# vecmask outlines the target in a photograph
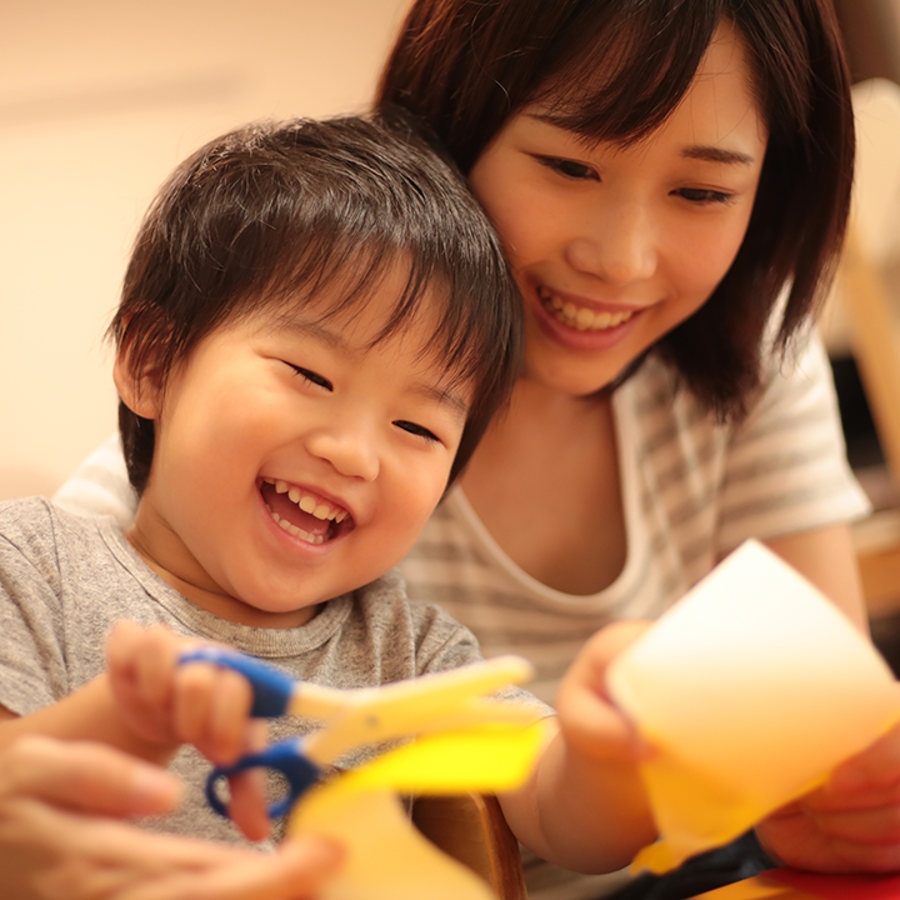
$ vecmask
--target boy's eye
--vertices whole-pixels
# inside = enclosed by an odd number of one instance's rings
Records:
[[[440,440],[435,434],[426,428],[415,423],[403,420],[396,420],[393,424],[403,430],[411,434],[421,437],[430,442],[439,442]]]
[[[578,180],[598,179],[597,174],[591,167],[573,160],[563,158],[549,157],[538,157],[541,164],[560,174],[569,179]]]
[[[702,204],[710,204],[717,203],[722,204],[727,203],[732,199],[732,195],[724,192],[709,189],[689,188],[683,188],[676,191],[676,194],[693,203]]]
[[[311,383],[323,388],[328,391],[333,391],[333,387],[332,383],[322,376],[308,369],[290,363],[286,363],[295,371],[295,373]]]

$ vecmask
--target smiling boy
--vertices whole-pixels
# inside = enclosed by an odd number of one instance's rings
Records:
[[[0,743],[23,731],[104,740],[151,759],[166,760],[174,749],[128,727],[105,676],[104,641],[113,624],[122,619],[166,627],[182,637],[223,642],[276,663],[300,678],[347,687],[385,683],[479,659],[473,636],[437,609],[410,605],[393,566],[406,554],[445,490],[468,458],[491,415],[509,394],[519,358],[519,302],[495,233],[462,182],[404,123],[351,119],[250,126],[207,144],[178,168],[162,189],[139,231],[113,324],[120,427],[131,479],[141,498],[134,525],[124,534],[111,520],[72,517],[37,497],[0,505]],[[189,800],[162,828],[234,840],[237,832],[206,810],[200,787],[206,766],[192,748],[182,750],[173,767],[189,785]],[[285,733],[312,725],[282,722]]]
[[[174,173],[141,227],[111,330],[118,345],[114,376],[120,397],[120,430],[131,482],[141,497],[134,525],[124,534],[112,520],[74,518],[37,497],[0,506],[0,746],[28,733],[103,741],[155,761],[170,761],[187,786],[186,802],[158,828],[232,841],[240,839],[232,825],[209,812],[202,793],[209,765],[188,741],[219,763],[254,742],[246,683],[202,665],[176,669],[176,657],[187,641],[219,641],[273,662],[296,678],[342,688],[379,685],[479,660],[474,636],[435,606],[408,603],[400,576],[388,570],[406,554],[443,493],[465,464],[492,415],[510,394],[520,358],[520,303],[495,234],[461,180],[402,124],[348,119],[245,128],[203,147]],[[618,867],[655,834],[635,765],[633,732],[603,700],[601,669],[615,645],[601,635],[560,694],[568,710],[526,788],[501,800],[516,836],[538,853],[568,866],[594,870]],[[248,811],[237,784],[232,811],[251,838],[265,831]],[[315,723],[285,717],[272,727],[273,740],[308,731]],[[533,698],[537,716],[550,712]]]

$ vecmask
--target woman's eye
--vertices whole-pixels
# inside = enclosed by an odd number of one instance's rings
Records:
[[[683,188],[676,191],[675,193],[685,199],[693,203],[702,204],[723,204],[727,203],[731,200],[733,195],[723,192],[709,189]]]
[[[297,375],[301,376],[305,380],[322,388],[328,391],[332,391],[333,387],[332,383],[322,376],[310,370],[290,363],[286,363],[293,369]]]
[[[426,428],[415,423],[403,420],[396,420],[393,424],[402,430],[414,435],[421,437],[430,442],[440,442],[440,440],[433,432]]]
[[[539,157],[541,164],[562,175],[567,178],[575,180],[580,180],[597,179],[597,174],[591,167],[573,160],[553,157]]]

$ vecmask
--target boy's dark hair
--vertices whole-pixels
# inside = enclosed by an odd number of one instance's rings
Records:
[[[590,139],[635,142],[651,133],[673,111],[686,92],[720,19],[731,20],[744,40],[755,79],[753,89],[771,135],[751,223],[736,260],[705,306],[661,340],[656,349],[671,363],[697,397],[722,417],[741,416],[749,393],[759,385],[761,351],[769,317],[785,284],[790,289],[777,337],[781,349],[819,303],[827,289],[844,234],[852,180],[854,133],[847,72],[831,0],[418,0],[412,6],[383,73],[376,105],[400,104],[429,124],[465,174],[511,116],[533,101],[551,101],[558,114],[555,122]]]
[[[133,379],[150,368],[164,391],[168,377],[206,335],[226,323],[264,308],[303,302],[332,287],[338,298],[324,318],[365,302],[369,291],[398,263],[408,271],[406,286],[377,341],[407,326],[421,308],[426,291],[439,323],[430,349],[456,382],[473,385],[474,397],[451,474],[451,482],[464,467],[495,410],[508,398],[517,375],[521,349],[521,301],[493,229],[457,173],[436,154],[401,114],[384,113],[376,117],[250,125],[210,142],[181,164],[162,188],[141,227],[125,277],[122,300],[109,329]],[[154,450],[154,423],[119,403],[119,422],[130,482],[140,494],[146,486]]]

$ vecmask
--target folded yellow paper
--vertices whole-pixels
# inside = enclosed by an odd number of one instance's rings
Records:
[[[342,868],[319,889],[319,900],[487,900],[494,900],[493,892],[479,877],[437,849],[415,829],[403,809],[396,792],[451,795],[470,791],[500,793],[515,789],[527,779],[548,733],[544,721],[529,725],[499,723],[423,737],[313,788],[295,807],[289,823],[289,834],[317,834],[340,843],[346,852]]]
[[[900,691],[891,672],[871,644],[838,609],[798,573],[762,545],[749,540],[723,562],[612,663],[608,676],[609,692],[658,752],[640,768],[662,839],[640,852],[633,867],[662,873],[678,866],[688,857],[732,841],[771,812],[824,781],[836,765],[873,742],[900,719]]]

